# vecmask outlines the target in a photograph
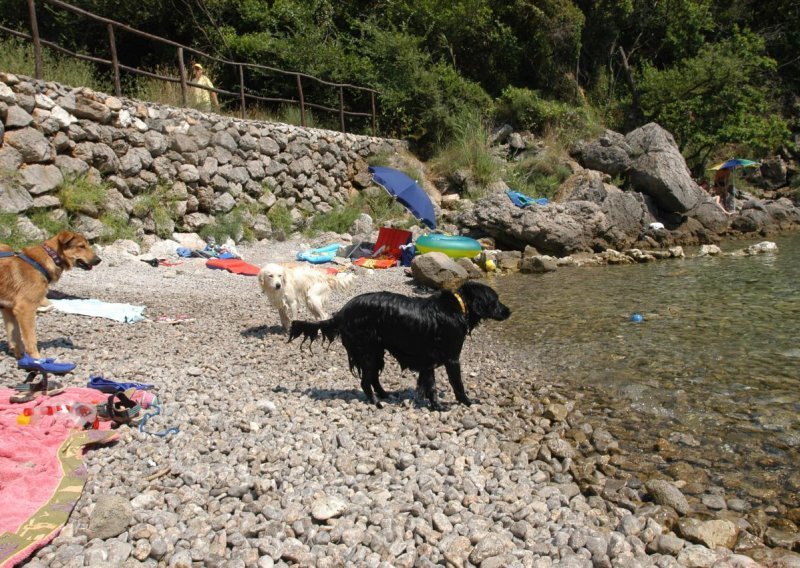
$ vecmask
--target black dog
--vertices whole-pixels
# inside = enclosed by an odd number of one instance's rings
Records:
[[[440,291],[427,298],[414,298],[390,292],[367,293],[353,298],[329,319],[317,322],[293,321],[290,326],[289,341],[301,336],[313,342],[321,331],[324,340],[331,342],[339,335],[347,352],[351,371],[360,379],[362,388],[368,400],[381,408],[378,398],[386,398],[387,394],[379,382],[379,376],[384,367],[384,352],[389,351],[403,368],[418,371],[417,393],[429,399],[431,408],[440,409],[435,393],[435,368],[444,365],[451,385],[458,401],[466,406],[472,404],[465,392],[461,377],[460,356],[465,337],[484,319],[505,320],[511,315],[510,309],[499,301],[497,293],[487,285],[469,281],[453,292]]]

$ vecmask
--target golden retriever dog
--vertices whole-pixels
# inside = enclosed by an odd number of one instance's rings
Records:
[[[34,358],[40,358],[35,328],[35,318],[37,309],[45,300],[49,285],[58,281],[64,271],[77,267],[89,271],[102,260],[95,254],[86,238],[82,235],[71,231],[63,231],[40,244],[24,248],[21,253],[14,253],[12,248],[0,243],[0,305],[10,350],[18,360],[26,353]]]
[[[258,281],[263,292],[269,299],[273,307],[278,310],[283,328],[288,332],[292,320],[296,319],[298,305],[303,304],[315,319],[327,319],[328,315],[325,310],[325,305],[332,291],[336,289],[345,291],[352,283],[356,276],[346,273],[330,274],[306,265],[287,265],[268,263],[262,267],[258,276]]]

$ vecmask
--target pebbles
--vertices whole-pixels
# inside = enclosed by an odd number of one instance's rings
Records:
[[[506,350],[490,323],[467,339],[462,359],[467,392],[481,403],[468,407],[456,404],[443,372],[437,374],[444,412],[432,412],[414,402],[415,377],[389,361],[381,379],[391,396],[381,411],[365,403],[357,379],[350,374],[342,345],[301,350],[281,333],[278,316],[261,294],[254,279],[206,269],[201,259],[190,259],[168,280],[162,270],[137,261],[87,272],[70,271],[56,287],[60,292],[110,301],[147,304],[146,316],[188,314],[196,320],[172,327],[145,322],[128,325],[51,312],[38,318],[39,338],[46,356],[79,362],[78,373],[67,378],[71,386],[84,386],[89,374],[155,383],[163,412],[148,421],[148,432],[178,426],[180,433],[159,437],[122,427],[119,443],[87,451],[88,483],[62,534],[37,553],[31,565],[59,567],[109,563],[122,566],[420,566],[679,565],[723,565],[732,553],[691,544],[670,531],[668,508],[641,503],[646,491],[613,478],[611,461],[619,450],[608,434],[584,424],[574,404],[549,387],[532,362]],[[334,294],[329,307],[332,312],[354,294],[375,290],[418,293],[399,268],[360,276],[347,295]],[[133,513],[103,539],[91,538],[101,502],[111,496],[126,503]],[[241,250],[245,260],[256,264],[290,259],[299,242],[258,244]],[[10,358],[0,359],[0,376],[9,384],[20,378]]]

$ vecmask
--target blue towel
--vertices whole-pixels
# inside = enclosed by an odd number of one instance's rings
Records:
[[[98,375],[91,375],[87,384],[87,388],[92,388],[107,393],[113,393],[126,390],[132,388],[140,390],[149,390],[154,388],[155,385],[135,382],[122,383],[111,380]]]
[[[523,208],[533,204],[542,205],[547,205],[550,201],[546,198],[532,198],[519,192],[512,190],[507,190],[506,193],[513,203],[517,206]]]
[[[146,306],[137,306],[128,304],[116,303],[109,303],[94,299],[63,299],[59,300],[50,300],[56,310],[66,313],[100,317],[111,319],[123,323],[135,323],[144,319],[143,312]]]

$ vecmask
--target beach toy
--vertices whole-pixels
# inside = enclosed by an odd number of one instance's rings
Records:
[[[487,259],[485,263],[485,267],[487,272],[491,272],[496,270],[496,265],[493,259]]]
[[[644,318],[641,314],[637,313],[635,313],[631,315],[630,320],[631,322],[636,323],[643,322]]]
[[[441,252],[452,258],[459,258],[461,257],[472,258],[481,253],[482,249],[480,244],[477,240],[463,236],[451,236],[440,234],[432,234],[419,237],[415,243],[416,250],[418,254],[424,254],[430,252]]]
[[[318,264],[330,262],[335,258],[340,245],[335,243],[320,248],[303,251],[298,252],[296,256],[297,260],[307,261],[313,264]]]

